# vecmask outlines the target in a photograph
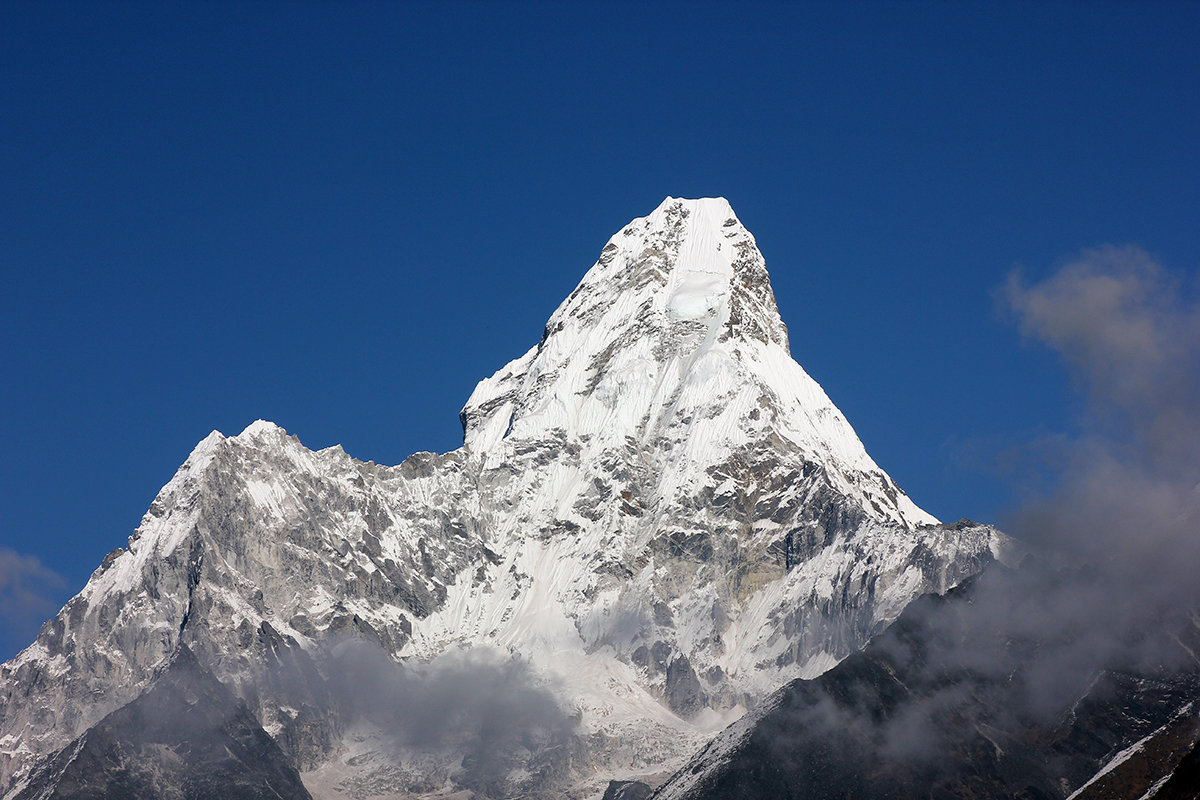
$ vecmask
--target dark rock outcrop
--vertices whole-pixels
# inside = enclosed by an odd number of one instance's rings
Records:
[[[645,800],[652,794],[652,789],[649,785],[639,781],[620,781],[614,780],[609,783],[602,800]]]
[[[46,761],[17,796],[16,800],[253,800],[305,800],[311,797],[277,743],[263,730],[241,700],[208,673],[186,647],[182,647],[149,691],[104,719]]]

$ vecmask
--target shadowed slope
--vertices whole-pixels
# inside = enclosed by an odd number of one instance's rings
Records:
[[[249,712],[244,703],[201,667],[188,648],[182,646],[164,673],[145,694],[108,716],[58,753],[33,774],[29,782],[17,796],[18,800],[266,800],[270,798],[306,799],[311,797],[280,749]]]

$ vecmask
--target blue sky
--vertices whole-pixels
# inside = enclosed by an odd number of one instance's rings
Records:
[[[1027,344],[996,306],[996,290],[1016,267],[1036,279],[1090,246],[1137,244],[1188,282],[1200,266],[1200,4],[936,3],[681,4],[349,3],[58,4],[12,2],[0,8],[0,549],[0,656],[15,651],[133,529],[158,489],[210,429],[233,434],[258,417],[274,420],[314,448],[339,443],[359,458],[394,464],[416,450],[451,450],[461,442],[457,413],[476,382],[536,342],[545,320],[593,262],[609,235],[668,196],[726,196],[763,249],[796,357],[844,411],[875,458],[918,503],[940,517],[1001,521],[1019,500],[1004,453],[1030,438],[1070,430],[1080,403],[1051,352]]]

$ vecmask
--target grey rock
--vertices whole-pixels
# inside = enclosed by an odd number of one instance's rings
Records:
[[[649,785],[638,781],[622,781],[612,780],[609,784],[601,800],[646,800],[650,795],[653,789]]]

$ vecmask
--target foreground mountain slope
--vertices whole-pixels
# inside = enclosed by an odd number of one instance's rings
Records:
[[[791,677],[817,675],[863,645],[920,593],[946,590],[1005,552],[1008,540],[986,525],[937,525],[877,466],[822,389],[792,360],[761,255],[726,201],[670,199],[614,236],[575,291],[550,318],[539,344],[479,385],[462,411],[464,447],[449,454],[417,453],[396,468],[358,462],[336,447],[314,452],[270,422],[256,422],[236,437],[207,436],[158,496],[125,550],[115,551],[26,651],[0,669],[0,787],[11,782],[152,685],[158,670],[182,645],[241,698],[310,784],[331,797],[355,791],[427,792],[467,785],[485,794],[602,791],[608,778],[651,776],[673,768],[711,733]],[[480,698],[446,696],[481,730],[503,729],[500,745],[464,762],[481,735],[447,731],[433,750],[394,732],[399,721],[429,723],[431,715],[397,702],[391,723],[347,710],[362,707],[351,686],[337,685],[347,641],[369,642],[396,669],[395,684],[429,690],[451,674],[477,685],[515,686],[538,709],[546,696],[559,711],[528,719]]]
[[[1175,785],[1187,785],[1190,751],[1200,739],[1200,666],[1193,654],[1200,643],[1200,625],[1185,613],[1163,613],[1155,623],[1124,632],[1118,647],[1100,647],[1080,620],[1066,618],[1057,630],[1038,619],[1047,609],[1104,615],[1102,604],[1077,605],[1078,599],[1103,596],[1105,589],[1084,571],[1053,571],[1032,563],[1013,573],[999,566],[942,596],[929,596],[914,602],[886,632],[819,678],[793,681],[721,734],[653,795],[656,800],[740,800],[840,798],[1055,798],[1129,800],[1154,797],[1176,771]]]

